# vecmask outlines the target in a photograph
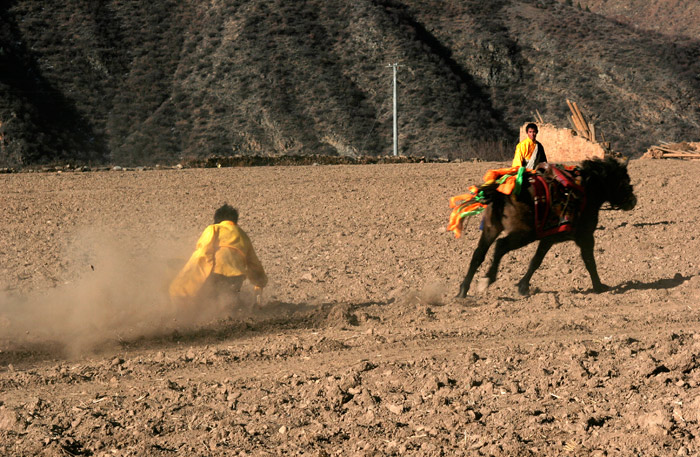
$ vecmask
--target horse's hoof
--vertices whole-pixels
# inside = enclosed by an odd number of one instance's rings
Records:
[[[610,287],[606,285],[601,283],[600,285],[596,286],[594,286],[594,292],[599,293],[601,293],[609,291],[611,289]]]
[[[518,284],[518,293],[523,296],[525,296],[529,295],[530,289],[529,284]]]
[[[485,277],[484,278],[480,278],[477,283],[477,291],[481,293],[485,291],[487,289],[491,282],[490,282],[489,278]]]

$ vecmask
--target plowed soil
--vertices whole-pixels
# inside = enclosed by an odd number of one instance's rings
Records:
[[[639,205],[630,212],[602,210],[595,252],[600,276],[612,291],[595,295],[574,243],[556,245],[532,279],[530,296],[520,298],[515,287],[536,247],[532,245],[504,257],[498,280],[486,291],[461,300],[454,298],[479,235],[477,218],[469,221],[463,239],[444,231],[449,213],[448,198],[479,182],[484,172],[502,163],[411,164],[278,167],[13,174],[1,176],[0,260],[0,456],[335,455],[600,455],[699,455],[700,449],[700,328],[699,162],[636,160],[629,166]],[[226,202],[240,208],[240,226],[249,234],[271,279],[262,310],[254,307],[249,283],[245,285],[237,308],[201,304],[185,310],[169,305],[165,290],[219,205]]]

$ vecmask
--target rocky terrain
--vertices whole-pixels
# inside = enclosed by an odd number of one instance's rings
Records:
[[[519,297],[514,287],[534,251],[533,245],[504,257],[498,281],[487,291],[460,301],[454,298],[478,236],[478,220],[471,220],[461,240],[445,231],[449,198],[480,182],[484,172],[503,163],[396,164],[8,174],[2,176],[3,195],[0,266],[0,455],[24,456],[311,455],[479,455],[492,456],[579,455],[616,456],[641,455],[679,456],[700,454],[700,291],[698,230],[700,162],[631,160],[629,167],[639,204],[630,212],[602,210],[595,251],[601,276],[612,291],[595,295],[578,254],[570,243],[554,247],[534,276],[531,296]],[[203,303],[191,309],[177,309],[168,303],[165,288],[222,202],[239,207],[241,226],[248,232],[271,279],[262,309],[253,308],[250,287],[245,284],[239,307],[222,309]]]

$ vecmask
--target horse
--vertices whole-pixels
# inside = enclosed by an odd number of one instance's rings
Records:
[[[483,193],[486,206],[483,213],[483,230],[477,246],[472,256],[468,271],[460,287],[458,298],[466,297],[475,273],[483,262],[490,246],[496,242],[493,260],[485,278],[480,280],[479,291],[483,291],[496,280],[499,263],[504,255],[510,251],[521,248],[539,239],[539,244],[526,272],[522,279],[517,283],[518,291],[521,295],[528,295],[531,278],[552,246],[560,242],[573,240],[579,246],[581,256],[592,281],[593,290],[597,293],[606,292],[610,288],[602,283],[599,277],[594,256],[594,235],[598,222],[600,209],[606,201],[613,208],[627,211],[634,208],[637,200],[634,194],[627,168],[627,163],[609,157],[604,159],[584,160],[577,169],[580,176],[583,203],[572,221],[571,230],[538,237],[535,226],[535,194],[532,180],[524,180],[522,188],[518,194],[513,193],[507,195],[497,191],[498,184],[485,184],[479,188]],[[498,238],[502,232],[506,235]]]

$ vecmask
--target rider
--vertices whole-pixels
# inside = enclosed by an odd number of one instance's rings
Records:
[[[539,163],[547,162],[547,160],[543,146],[535,139],[538,133],[538,129],[537,125],[533,123],[529,123],[526,128],[527,137],[516,146],[514,158],[512,163],[512,167],[518,167],[522,166],[533,170]]]
[[[218,301],[235,301],[245,279],[249,280],[254,286],[260,304],[262,289],[266,285],[268,280],[263,267],[248,236],[238,225],[238,211],[227,203],[215,211],[213,224],[206,228],[197,242],[197,248],[181,271],[171,284],[169,289],[170,295],[173,299],[193,297],[198,294],[206,282]]]

